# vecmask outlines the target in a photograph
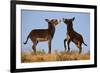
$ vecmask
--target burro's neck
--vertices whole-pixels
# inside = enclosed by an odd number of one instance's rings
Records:
[[[68,26],[67,24],[67,32],[69,33],[73,31],[74,31],[73,26],[73,24],[69,24]]]
[[[55,27],[51,24],[47,24],[49,25],[48,30],[51,37],[53,38],[55,31]]]

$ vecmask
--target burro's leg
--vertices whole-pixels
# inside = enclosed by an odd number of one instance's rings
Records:
[[[67,42],[68,48],[68,52],[70,52],[70,44],[71,40],[69,39]]]
[[[51,54],[51,40],[49,40],[48,43],[49,50],[48,53]]]
[[[34,42],[32,43],[34,43],[32,47],[32,48],[35,54],[36,52],[36,46],[38,42],[36,41]]]
[[[67,38],[64,39],[64,42],[65,52],[67,48],[66,49],[66,44]]]
[[[82,50],[82,44],[79,40],[77,46],[79,49],[79,54],[81,54]]]

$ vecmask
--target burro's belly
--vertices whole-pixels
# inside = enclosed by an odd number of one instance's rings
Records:
[[[38,41],[47,41],[49,39],[47,38],[41,38],[39,37],[35,39]]]

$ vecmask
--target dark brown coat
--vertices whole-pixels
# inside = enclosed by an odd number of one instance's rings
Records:
[[[61,21],[60,20],[58,21],[57,19],[53,19],[49,20],[50,19],[45,19],[46,22],[48,22],[48,29],[38,29],[32,30],[29,34],[25,43],[23,44],[26,44],[29,38],[30,38],[33,43],[32,49],[33,49],[35,53],[36,51],[36,46],[38,42],[47,41],[48,41],[49,50],[48,53],[51,53],[51,42],[55,32],[55,26],[59,24]]]
[[[70,50],[70,49],[69,45],[72,40],[73,44],[74,42],[75,44],[79,49],[79,53],[83,52],[82,51],[82,43],[87,46],[84,42],[83,39],[82,35],[76,32],[73,28],[73,22],[75,18],[74,16],[72,19],[63,18],[63,22],[67,25],[67,35],[66,33],[67,36],[64,41],[65,51],[66,49],[66,42],[67,40],[68,50],[69,52]]]

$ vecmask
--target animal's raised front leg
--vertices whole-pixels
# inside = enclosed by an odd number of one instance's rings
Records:
[[[66,47],[66,43],[67,39],[68,38],[64,39],[64,42],[65,52],[67,48]]]
[[[49,40],[48,43],[49,49],[48,53],[51,54],[51,40]]]
[[[72,40],[68,40],[67,44],[68,46],[68,53],[70,50],[70,46],[69,45],[71,41]]]

